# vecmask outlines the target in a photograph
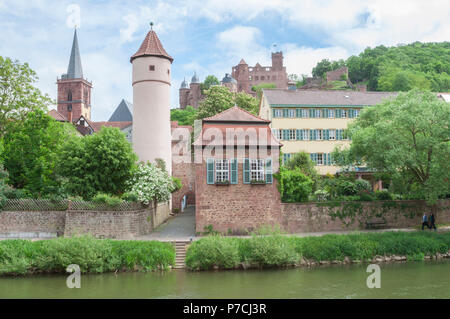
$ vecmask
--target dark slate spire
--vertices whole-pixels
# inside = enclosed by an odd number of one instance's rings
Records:
[[[133,110],[133,105],[129,102],[124,99],[122,99],[122,100],[113,113],[108,122],[132,122],[133,120],[133,116],[132,114]]]
[[[66,78],[70,79],[79,78],[83,78],[83,74],[81,61],[78,42],[77,35],[77,30],[75,29],[72,47],[69,64],[68,67],[67,76]]]

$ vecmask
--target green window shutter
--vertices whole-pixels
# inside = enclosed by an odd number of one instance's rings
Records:
[[[238,184],[238,164],[237,159],[231,159],[231,184]]]
[[[301,109],[296,109],[296,117],[299,118],[301,117]]]
[[[303,136],[302,138],[302,133],[300,129],[297,129],[296,132],[296,136],[297,140],[302,140]]]
[[[245,184],[249,184],[250,182],[250,162],[249,158],[245,158],[244,160],[243,177],[243,183]]]
[[[272,117],[276,118],[274,117],[276,117],[275,114],[275,109],[272,109]]]
[[[326,165],[327,163],[327,153],[323,153],[322,157],[323,155],[323,160],[322,158],[323,162],[323,165]]]
[[[289,130],[285,129],[283,129],[283,133],[282,134],[283,140],[289,140]]]
[[[314,110],[313,109],[309,109],[309,116],[310,118],[314,118]]]
[[[329,140],[329,129],[325,129],[327,130],[324,130],[324,140]]]
[[[288,117],[288,109],[283,109],[283,117],[286,118]]]
[[[272,168],[272,160],[271,158],[267,158],[266,161],[266,168],[265,166],[266,172],[266,183],[267,183],[271,184],[273,181],[272,173],[273,175]]]
[[[313,140],[313,130],[310,129],[309,133],[310,131],[310,140]]]
[[[331,165],[332,162],[331,157],[331,153],[329,153],[327,158],[328,160],[328,165]]]
[[[335,113],[336,117],[335,115],[336,118],[341,118],[341,111],[343,110],[337,109],[336,110],[336,115]]]
[[[310,157],[311,161],[314,161],[313,155],[315,154],[311,153],[310,152]]]
[[[208,158],[207,161],[207,184],[214,184],[214,159],[212,158]]]

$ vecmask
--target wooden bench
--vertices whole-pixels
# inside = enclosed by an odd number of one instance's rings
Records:
[[[374,219],[366,221],[366,229],[373,229],[380,228],[384,228],[387,226],[387,222],[385,220],[381,219]]]

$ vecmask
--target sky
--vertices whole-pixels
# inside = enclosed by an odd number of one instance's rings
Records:
[[[75,24],[77,29],[84,77],[93,82],[92,101],[92,120],[97,121],[107,120],[123,97],[132,103],[131,68],[129,57],[136,52],[150,27],[149,22],[154,22],[154,28],[167,52],[174,58],[172,69],[171,108],[178,107],[178,90],[184,78],[189,82],[195,70],[202,82],[206,76],[212,74],[221,80],[242,57],[251,66],[258,62],[264,66],[270,66],[270,52],[282,50],[288,74],[309,74],[318,61],[327,58],[331,60],[344,59],[359,53],[366,48],[383,44],[387,46],[410,43],[415,41],[428,42],[450,41],[450,0],[338,0],[245,0],[101,1],[0,0],[0,55],[27,62],[39,77],[37,85],[41,91],[56,100],[56,78],[67,72]]]

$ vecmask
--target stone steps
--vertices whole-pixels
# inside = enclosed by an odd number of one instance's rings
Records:
[[[185,265],[186,251],[186,244],[189,242],[183,241],[177,241],[172,243],[174,244],[176,254],[175,261],[174,269],[183,269],[187,266]]]

